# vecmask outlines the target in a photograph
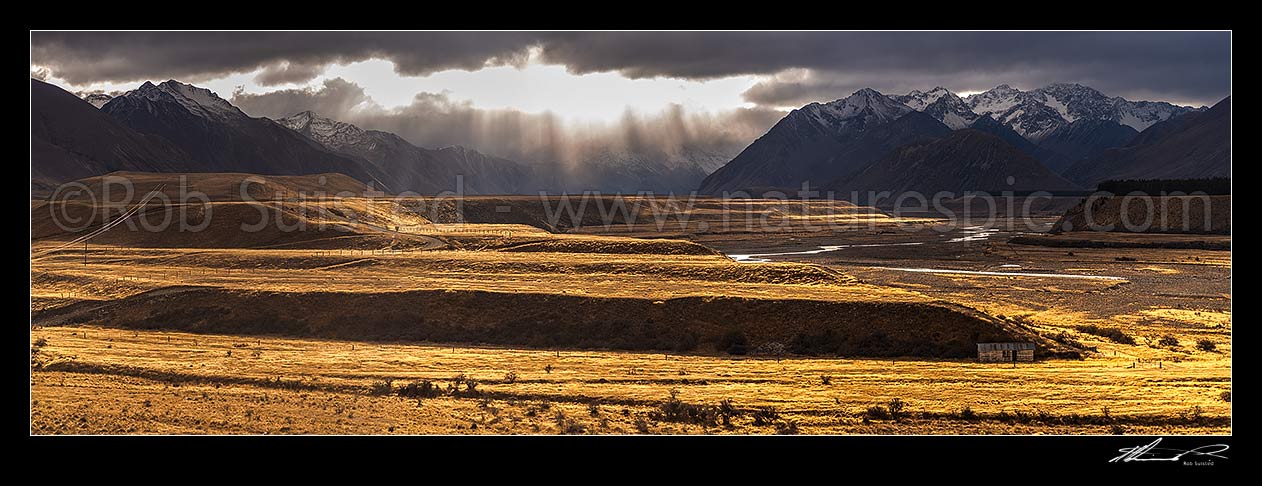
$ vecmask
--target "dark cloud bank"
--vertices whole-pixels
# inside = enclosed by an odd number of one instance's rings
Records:
[[[421,75],[444,69],[475,69],[490,65],[521,65],[536,48],[543,63],[563,64],[573,73],[616,71],[630,77],[663,76],[702,79],[744,74],[784,74],[745,93],[749,101],[772,106],[798,105],[806,101],[836,99],[864,86],[895,93],[941,85],[958,90],[987,88],[1003,83],[1028,89],[1056,82],[1080,82],[1114,96],[1211,104],[1230,93],[1230,32],[396,32],[164,32],[36,32],[32,34],[32,62],[49,68],[53,75],[73,83],[177,78],[192,81],[263,68],[256,81],[266,85],[311,80],[328,64],[381,58],[393,61],[401,74]],[[810,70],[805,77],[791,70]]]

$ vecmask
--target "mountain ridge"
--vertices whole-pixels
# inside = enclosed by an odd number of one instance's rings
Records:
[[[916,141],[949,133],[950,128],[932,117],[871,89],[864,88],[845,98],[826,103],[813,103],[792,111],[728,163],[704,179],[698,192],[712,195],[763,188],[774,188],[798,191],[805,183],[817,187],[860,170],[892,149]]]
[[[1064,172],[1069,179],[1089,187],[1108,179],[1163,179],[1231,177],[1231,97],[1228,96],[1206,111],[1191,112],[1148,128],[1123,147],[1109,149],[1097,155],[1075,163]]]
[[[115,97],[101,107],[100,111],[136,131],[162,137],[178,146],[200,164],[192,172],[243,172],[270,175],[295,175],[334,172],[342,173],[366,183],[376,183],[383,189],[391,189],[382,180],[383,174],[369,164],[332,152],[315,142],[269,119],[251,117],[209,90],[169,80],[157,85],[147,81],[138,88]]]
[[[388,176],[393,187],[402,190],[431,194],[460,190],[470,194],[507,194],[519,192],[524,184],[532,177],[530,168],[509,160],[490,156],[462,146],[449,146],[438,149],[429,149],[416,146],[393,133],[375,130],[366,130],[352,124],[320,116],[309,110],[276,120],[276,122],[319,143],[332,151],[367,160]],[[457,187],[457,176],[463,186]]]
[[[189,167],[192,161],[191,157],[177,146],[164,138],[135,131],[104,113],[88,102],[54,85],[31,78],[31,162],[32,191],[40,193],[51,192],[58,184],[117,171],[180,171]]]

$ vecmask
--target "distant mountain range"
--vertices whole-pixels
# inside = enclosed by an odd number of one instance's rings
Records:
[[[849,97],[824,104],[812,103],[791,112],[730,162],[702,181],[699,191],[706,194],[745,192],[752,194],[767,189],[801,190],[803,182],[815,188],[854,174],[894,149],[908,144],[948,135],[951,129],[931,116],[917,111],[872,89],[861,89]]]
[[[1199,177],[1199,174],[1220,175],[1221,156],[1229,151],[1229,125],[1214,125],[1214,128],[1184,128],[1178,142],[1184,150],[1172,150],[1169,157],[1155,157],[1138,149],[1122,150],[1145,139],[1144,132],[1169,130],[1173,124],[1181,127],[1197,119],[1203,120],[1199,126],[1220,118],[1203,118],[1205,108],[1178,106],[1163,102],[1129,101],[1119,97],[1108,98],[1094,89],[1076,84],[1055,84],[1026,92],[1005,85],[963,98],[941,87],[889,97],[867,88],[830,103],[812,103],[791,112],[729,163],[703,180],[699,192],[716,195],[726,192],[749,191],[751,194],[773,188],[783,192],[799,191],[803,184],[825,190],[857,191],[879,190],[914,191],[1072,190],[1093,187],[1099,181],[1118,177]],[[1189,144],[1228,147],[1228,151],[1190,150]],[[1139,166],[1164,164],[1163,168],[1151,167],[1144,176]]]
[[[1025,92],[1005,85],[963,98],[943,88],[891,96],[864,88],[845,98],[794,109],[763,135],[735,155],[726,148],[686,147],[670,152],[648,148],[596,150],[577,163],[543,160],[521,163],[460,146],[421,148],[392,133],[365,129],[307,111],[276,120],[251,117],[209,90],[178,82],[148,83],[123,94],[81,93],[81,97],[32,78],[32,189],[43,193],[62,182],[119,170],[159,172],[241,172],[281,175],[339,172],[387,191],[431,194],[454,189],[457,176],[463,178],[466,194],[560,192],[592,189],[608,192],[686,192],[698,186],[704,194],[775,189],[796,192],[806,183],[813,190],[1059,190],[1091,187],[1105,179],[1230,175],[1230,98],[1208,109],[1110,97],[1082,85],[1060,83]]]
[[[463,176],[466,193],[514,193],[531,182],[529,169],[513,162],[485,155],[460,146],[433,150],[416,147],[392,134],[362,129],[305,112],[278,121],[251,117],[209,90],[173,81],[158,84],[146,83],[137,89],[117,96],[90,94],[84,100],[51,84],[32,79],[32,188],[45,193],[59,183],[115,171],[176,172],[235,172],[271,175],[296,175],[338,172],[389,192],[433,194],[456,189],[456,175]],[[104,101],[98,110],[92,102]]]
[[[1067,177],[1083,185],[1092,186],[1102,181],[1112,179],[1164,179],[1231,177],[1231,98],[1227,97],[1205,112],[1193,112],[1155,124],[1137,135],[1125,146],[1109,149],[1079,161],[1065,170]]]
[[[530,168],[509,160],[488,156],[463,147],[453,146],[435,150],[418,147],[392,133],[362,129],[354,125],[322,117],[309,110],[276,121],[281,125],[301,134],[338,153],[367,161],[388,177],[388,187],[425,194],[434,194],[455,190],[457,177],[463,177],[463,190],[468,194],[498,194],[517,193],[525,189],[532,176]]]
[[[365,182],[374,182],[383,188],[387,174],[366,163],[332,152],[314,141],[269,119],[250,117],[209,90],[173,81],[167,81],[157,85],[147,82],[137,89],[115,97],[101,107],[101,112],[136,131],[168,140],[188,154],[195,163],[188,172],[240,172],[260,174],[285,175],[339,172]]]
[[[1022,91],[1004,84],[984,92],[963,99],[974,113],[987,115],[1010,126],[1017,132],[1037,144],[1057,130],[1075,121],[1085,119],[1111,121],[1141,131],[1156,123],[1195,110],[1190,107],[1173,105],[1165,102],[1129,101],[1119,97],[1108,97],[1091,88],[1077,84],[1059,83],[1029,91]]]
[[[32,80],[40,85],[40,93],[32,94],[33,113],[43,111],[44,92],[62,92],[81,115],[96,106],[101,112],[86,117],[91,120],[111,119],[114,124],[144,137],[122,137],[124,142],[144,139],[161,146],[148,149],[158,155],[173,150],[180,156],[163,155],[161,164],[146,157],[124,162],[99,155],[87,158],[98,163],[67,162],[68,156],[34,158],[39,187],[48,188],[55,184],[112,170],[203,172],[246,172],[264,174],[302,174],[341,172],[389,192],[431,194],[455,190],[457,176],[462,178],[464,192],[470,194],[535,194],[539,192],[579,192],[587,190],[632,193],[640,191],[688,193],[705,177],[731,159],[739,148],[683,146],[668,152],[651,148],[594,150],[576,164],[544,159],[525,163],[485,154],[462,145],[432,148],[418,147],[393,133],[365,129],[307,111],[276,120],[251,117],[209,90],[171,80],[158,84],[146,83],[135,90],[114,96],[97,92],[79,93],[81,100],[55,86]],[[49,114],[41,123],[51,127],[75,125],[75,121]],[[57,145],[33,138],[33,146]],[[105,136],[94,142],[105,143],[116,137]],[[57,151],[41,149],[40,154]]]

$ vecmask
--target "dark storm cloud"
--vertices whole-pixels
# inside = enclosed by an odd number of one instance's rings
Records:
[[[986,89],[1002,83],[1031,88],[1057,82],[1081,82],[1113,95],[1157,94],[1174,99],[1214,101],[1230,93],[1230,33],[1223,32],[801,32],[672,32],[664,33],[562,33],[542,44],[544,58],[577,73],[617,70],[630,77],[670,76],[696,78],[709,78],[740,74],[769,74],[803,67],[815,73],[810,80],[770,81],[746,95],[753,102],[779,105],[834,99],[866,86],[897,93],[941,85],[959,90]]]
[[[48,67],[54,75],[76,85],[96,81],[130,81],[173,78],[189,81],[207,79],[286,62],[304,68],[338,62],[350,62],[372,58],[393,60],[399,73],[420,75],[443,69],[477,69],[486,65],[515,64],[524,61],[527,47],[535,42],[535,35],[525,33],[362,32],[32,32],[32,63]],[[291,76],[281,76],[286,82],[307,81],[316,75],[309,69],[300,69]],[[298,74],[308,74],[305,80]]]
[[[254,78],[254,81],[263,86],[271,86],[289,83],[304,83],[313,79],[323,72],[325,68],[325,64],[302,64],[290,62],[283,62],[265,66]]]
[[[320,88],[310,88],[279,90],[264,94],[251,94],[238,89],[233,95],[230,101],[248,114],[276,119],[304,111],[311,111],[322,114],[345,114],[350,112],[357,106],[371,102],[360,86],[340,78],[334,78],[323,82]]]
[[[445,93],[418,93],[407,107],[385,108],[376,103],[355,83],[336,77],[317,88],[288,89],[259,94],[236,91],[230,101],[250,115],[279,118],[310,109],[323,116],[351,123],[367,129],[375,129],[395,133],[417,145],[427,147],[463,145],[496,155],[523,161],[548,161],[577,163],[602,153],[625,151],[639,153],[678,155],[687,150],[704,150],[734,154],[780,119],[785,113],[764,108],[738,109],[716,113],[691,113],[676,104],[658,112],[627,111],[617,122],[584,124],[570,123],[550,113],[529,113],[505,109],[481,109],[466,101],[450,99]]]
[[[573,74],[616,70],[632,78],[662,76],[703,79],[743,74],[771,74],[805,68],[813,75],[805,79],[768,81],[746,94],[750,101],[774,105],[798,104],[805,100],[831,100],[864,86],[894,93],[941,84],[956,90],[984,89],[1003,83],[1029,89],[1055,82],[1079,82],[1116,96],[1212,102],[1230,93],[1230,33],[1222,32],[574,32],[549,33],[481,32],[309,33],[68,33],[38,32],[32,33],[32,63],[50,68],[52,75],[73,83],[178,78],[190,81],[265,68],[260,83],[298,82],[311,79],[324,64],[376,58],[390,59],[402,74],[423,74],[444,69],[523,63],[532,47],[539,48],[542,62],[565,65]]]

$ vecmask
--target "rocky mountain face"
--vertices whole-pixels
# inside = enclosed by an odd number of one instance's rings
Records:
[[[147,82],[139,88],[116,97],[101,107],[100,111],[133,130],[166,139],[188,154],[197,164],[189,172],[242,172],[259,174],[292,175],[338,172],[368,183],[374,183],[380,188],[391,189],[383,180],[383,173],[370,164],[332,152],[314,141],[268,119],[250,117],[211,91],[174,81],[167,81],[157,85]]]
[[[1085,186],[1092,187],[1104,180],[1129,179],[1163,179],[1231,177],[1231,98],[1227,97],[1208,110],[1191,112],[1152,125],[1136,136],[1125,147],[1113,148],[1074,163],[1063,172],[1066,177]]]
[[[984,191],[988,192],[1045,190],[1050,191],[1078,189],[1075,185],[1057,175],[1033,158],[996,136],[970,129],[963,129],[934,140],[911,144],[895,149],[854,176],[825,188],[845,195],[851,192],[888,191],[895,195],[907,192],[919,192],[929,198],[941,191],[947,191],[958,195],[968,191]]]
[[[999,122],[1009,126],[1020,135],[1035,142],[1066,122],[1056,109],[1048,106],[1034,94],[1015,89],[1005,84],[982,93],[969,96],[966,100],[973,111],[981,115],[987,115]]]
[[[913,91],[906,95],[890,96],[895,100],[900,102],[917,111],[923,112],[935,118],[953,130],[957,130],[970,127],[979,117],[964,101],[955,94],[941,87],[937,87],[927,92]]]
[[[1125,145],[1140,131],[1155,123],[1193,110],[1163,102],[1138,101],[1134,102],[1118,97],[1110,98],[1091,88],[1077,84],[1059,83],[1030,91],[1022,91],[1005,85],[962,99],[942,87],[925,92],[916,91],[892,98],[941,121],[953,129],[973,128],[999,137],[1058,172],[1074,162],[1101,152],[1105,149]]]
[[[994,119],[1010,126],[1017,132],[1037,144],[1061,127],[1082,119],[1111,121],[1141,131],[1156,123],[1195,110],[1191,107],[1179,106],[1163,102],[1131,101],[1118,97],[1108,97],[1091,88],[1077,84],[1059,83],[1029,91],[1015,89],[1005,84],[964,99],[972,111],[980,115],[989,115]]]
[[[941,122],[904,104],[871,89],[862,89],[846,98],[823,104],[812,103],[790,113],[728,163],[705,179],[698,190],[706,195],[741,191],[760,193],[768,189],[799,191],[804,183],[816,187],[856,173],[894,148],[918,141],[949,134],[951,130]]]
[[[1094,174],[1107,168],[1090,169],[1087,161],[1110,149],[1136,143],[1143,130],[1173,131],[1168,121],[1197,113],[1198,109],[1161,102],[1133,101],[1106,95],[1080,84],[1058,83],[1026,92],[1006,85],[963,98],[942,87],[887,97],[871,89],[861,89],[848,97],[828,103],[812,103],[790,113],[762,137],[704,180],[699,191],[710,194],[746,190],[799,190],[803,182],[824,183],[823,188],[853,190],[915,190],[952,188],[970,190],[1069,190],[1081,188],[1074,182],[1090,183]],[[1073,181],[1057,175],[1075,165]],[[1003,181],[990,180],[992,170],[1003,173]],[[967,132],[953,137],[950,130]],[[1007,176],[1015,177],[1013,184],[1007,184]]]
[[[1055,167],[1063,167],[1072,161],[1059,152],[1042,147],[1031,142],[1019,134],[1009,126],[996,121],[988,115],[981,115],[970,127],[970,129],[993,135],[1003,140],[1018,150],[1036,159],[1055,172]]]
[[[1138,130],[1111,120],[1082,118],[1056,129],[1037,145],[1040,149],[1063,156],[1043,161],[1049,168],[1058,172],[1062,171],[1074,162],[1102,152],[1107,149],[1126,145],[1139,134]]]
[[[466,194],[505,194],[516,193],[526,185],[531,177],[529,168],[509,160],[489,156],[467,148],[455,146],[435,150],[415,146],[393,133],[362,129],[354,125],[319,116],[312,112],[306,111],[275,121],[280,124],[315,141],[334,152],[368,161],[383,174],[391,189],[397,192],[409,191],[424,194],[437,194],[446,191],[456,191],[458,176]]]
[[[88,93],[81,96],[83,100],[88,102],[90,104],[99,109],[114,97],[105,93]]]

